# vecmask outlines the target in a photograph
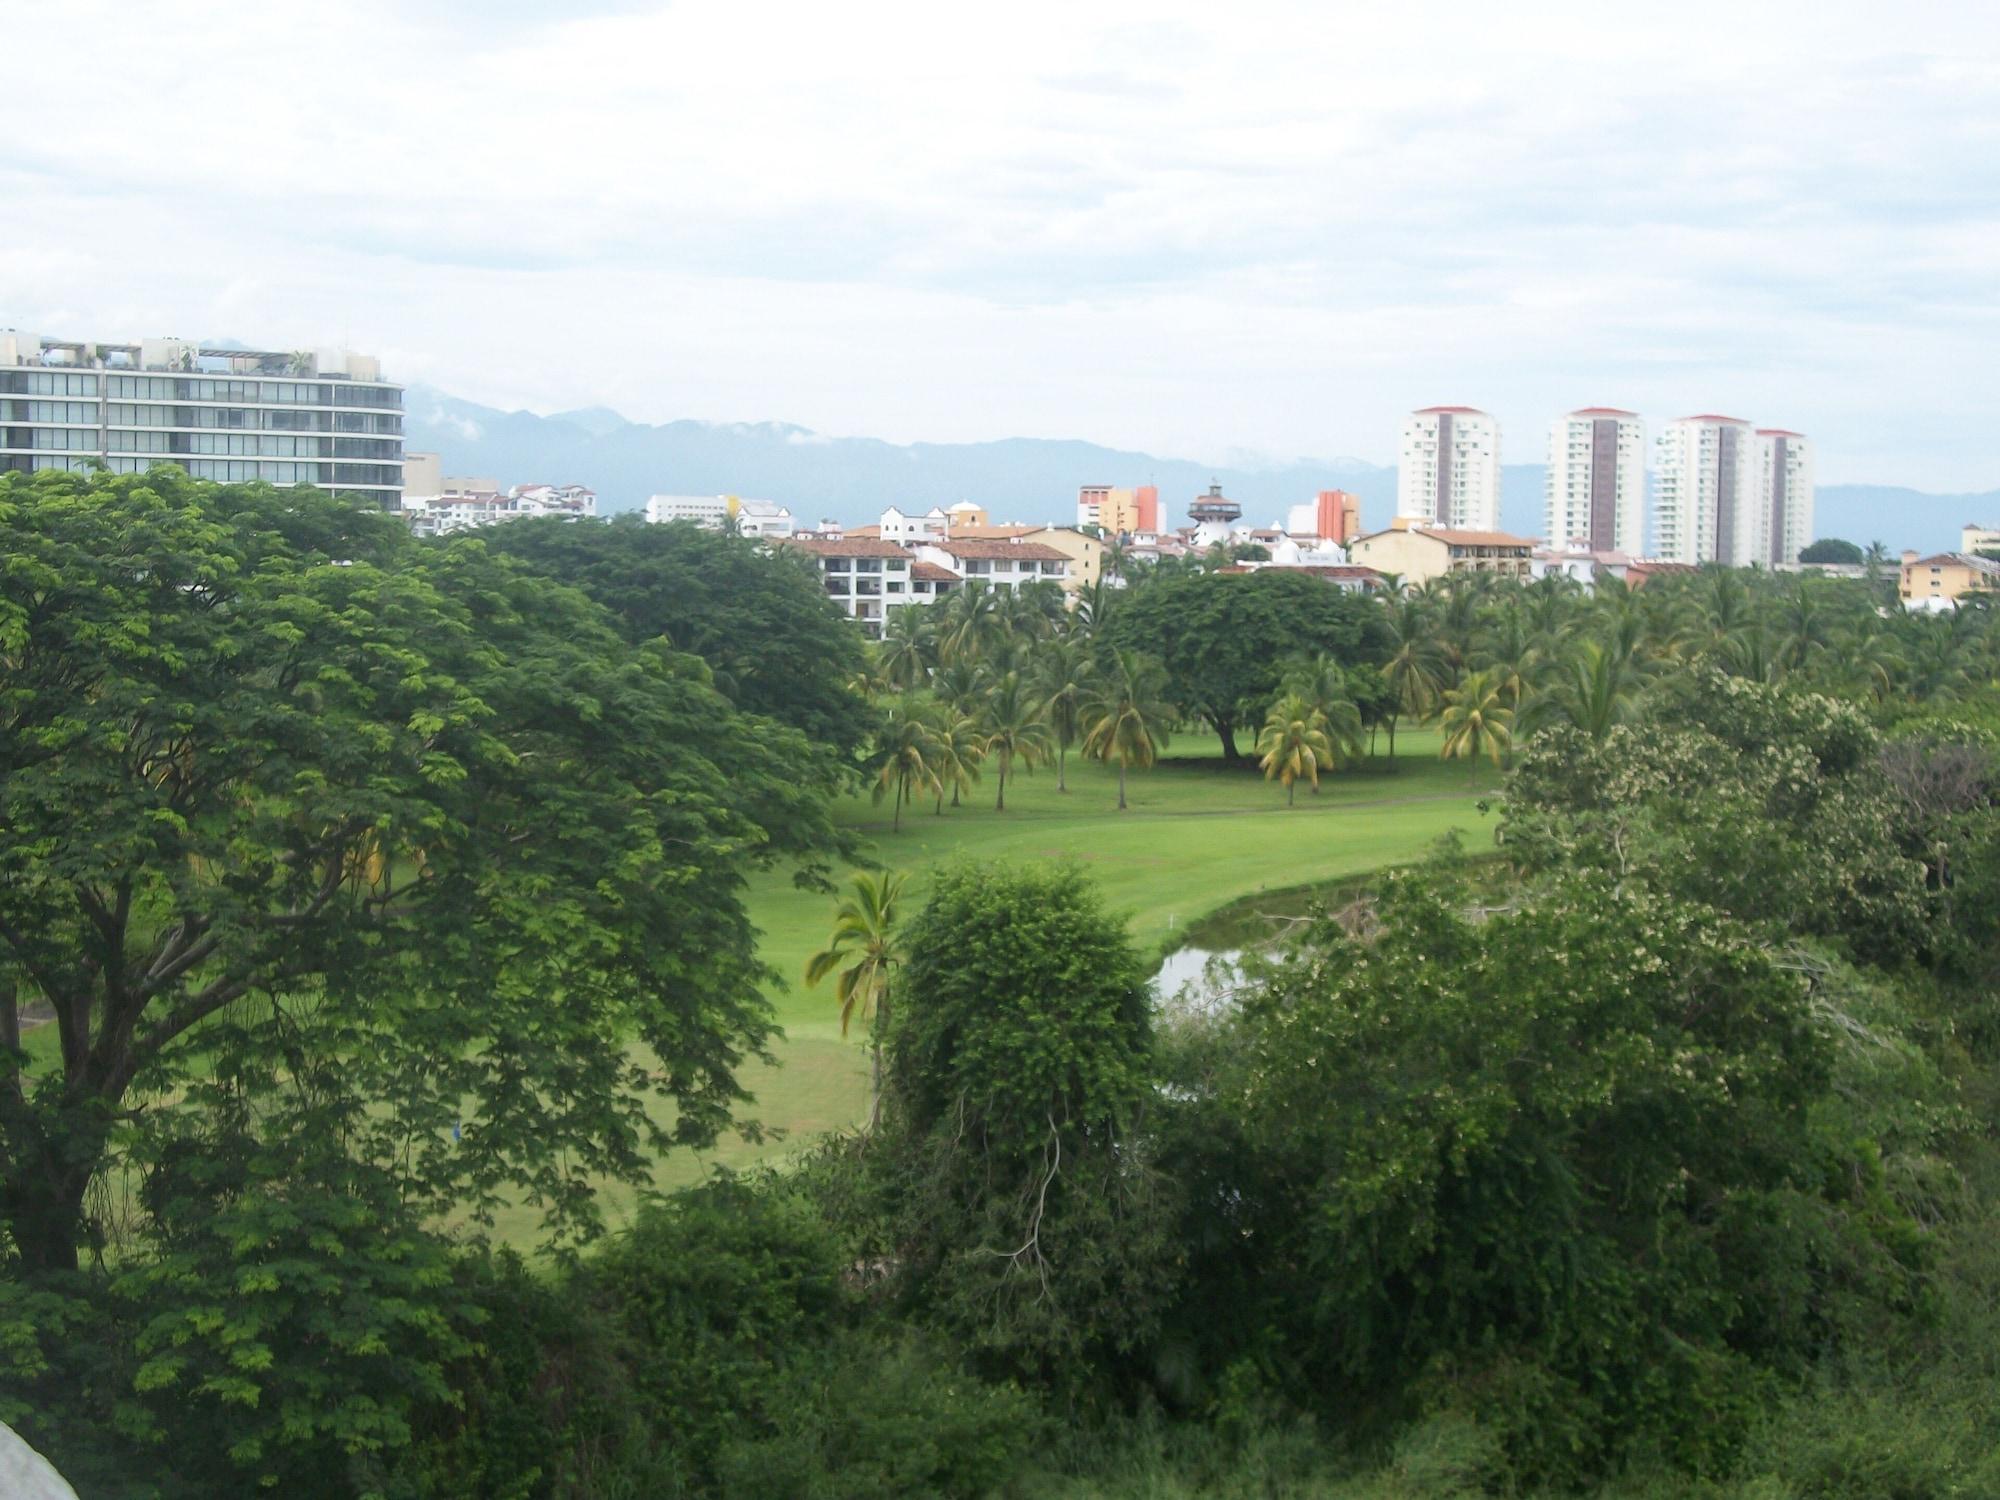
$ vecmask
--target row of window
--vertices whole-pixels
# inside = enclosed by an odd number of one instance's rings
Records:
[[[335,406],[401,406],[398,388],[363,384],[232,379],[145,375],[111,375],[108,394],[113,398],[156,400],[241,402],[268,404]]]
[[[9,400],[0,402],[0,421],[93,425],[99,421],[99,404],[89,401]]]

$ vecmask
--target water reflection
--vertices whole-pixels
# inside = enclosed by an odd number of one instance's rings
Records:
[[[1156,1000],[1163,1008],[1195,1014],[1209,1014],[1233,1004],[1233,992],[1242,980],[1242,949],[1211,950],[1190,946],[1168,954],[1152,981]]]

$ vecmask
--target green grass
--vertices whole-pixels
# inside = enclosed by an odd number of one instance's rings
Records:
[[[1253,767],[1226,766],[1214,735],[1178,736],[1157,768],[1128,779],[1128,812],[1117,811],[1115,773],[1070,756],[1067,793],[1058,793],[1053,766],[1009,782],[1006,813],[995,813],[990,774],[957,809],[934,815],[928,802],[904,811],[901,832],[891,831],[891,805],[854,795],[836,808],[838,821],[862,834],[871,857],[911,876],[905,901],[922,901],[930,870],[952,856],[989,860],[1077,859],[1095,878],[1142,948],[1154,952],[1203,915],[1258,892],[1318,883],[1416,859],[1445,834],[1458,830],[1475,851],[1490,842],[1490,822],[1476,805],[1499,781],[1491,766],[1439,762],[1436,732],[1408,731],[1398,736],[1398,754],[1325,779],[1317,796],[1301,787],[1295,807]],[[787,871],[771,871],[752,881],[749,910],[761,934],[760,954],[787,982],[772,998],[785,1035],[775,1046],[779,1067],[750,1069],[744,1081],[757,1097],[745,1112],[781,1134],[757,1144],[729,1138],[709,1152],[679,1152],[663,1162],[654,1183],[665,1190],[700,1179],[716,1164],[738,1169],[785,1155],[819,1132],[859,1122],[867,1106],[867,1067],[859,1035],[842,1040],[829,982],[815,991],[801,983],[806,959],[828,937],[833,897],[796,889]],[[613,1187],[602,1202],[614,1222],[628,1212],[634,1195]],[[500,1224],[506,1238],[532,1238],[532,1217],[523,1213]]]

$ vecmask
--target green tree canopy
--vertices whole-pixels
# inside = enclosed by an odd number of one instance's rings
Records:
[[[1185,713],[1205,719],[1221,738],[1226,756],[1240,758],[1235,736],[1240,725],[1261,721],[1290,659],[1324,652],[1343,662],[1379,662],[1386,636],[1378,610],[1367,601],[1294,569],[1264,569],[1248,574],[1189,574],[1157,577],[1131,589],[1103,627],[1107,641],[1116,646],[1143,651],[1159,660],[1167,672],[1167,694]]]
[[[482,1219],[508,1194],[525,1196],[564,1235],[590,1232],[594,1176],[642,1177],[667,1144],[711,1140],[742,1096],[735,1069],[772,1031],[740,892],[747,869],[780,855],[815,855],[834,838],[824,803],[798,774],[810,751],[798,730],[740,713],[712,686],[707,665],[656,640],[630,645],[599,606],[468,539],[433,547],[412,541],[393,518],[309,491],[209,485],[162,468],[146,475],[0,477],[0,1224],[28,1269],[71,1267],[85,1238],[83,1200],[138,1092],[154,1114],[173,1111],[176,1072],[239,1031],[275,1077],[308,1054],[342,1059],[347,1150],[395,1173],[405,1204]],[[60,1054],[46,1071],[20,1071],[21,1006],[50,1012]]]
[[[864,669],[862,638],[826,597],[814,571],[797,557],[747,539],[681,523],[654,526],[628,514],[605,524],[579,524],[552,518],[517,522],[485,533],[492,550],[524,561],[537,571],[580,588],[612,613],[624,638],[635,643],[664,637],[676,649],[697,655],[713,667],[717,688],[739,707],[799,728],[815,743],[849,758],[866,743],[871,725],[868,707],[848,686]],[[891,659],[889,679],[903,684],[913,664]]]
[[[1809,544],[1800,551],[1799,562],[1809,564],[1863,565],[1866,555],[1862,547],[1850,541],[1838,538],[1822,538]]]

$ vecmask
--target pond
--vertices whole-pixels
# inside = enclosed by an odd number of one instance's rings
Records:
[[[1210,1013],[1231,1004],[1236,986],[1242,981],[1242,948],[1214,950],[1188,945],[1166,956],[1153,980],[1154,993],[1160,1008],[1196,1014]]]

